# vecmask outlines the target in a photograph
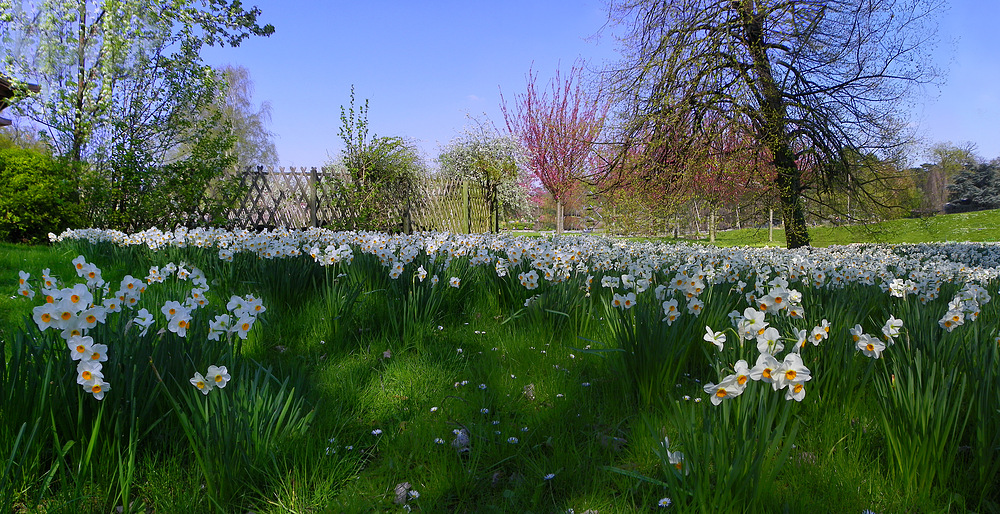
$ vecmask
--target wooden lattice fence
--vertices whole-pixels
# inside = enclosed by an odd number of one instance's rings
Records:
[[[351,206],[345,203],[347,199],[338,197],[336,186],[337,180],[347,180],[332,167],[290,167],[268,168],[258,167],[248,169],[240,173],[241,186],[248,192],[227,215],[230,225],[236,228],[258,229],[268,227],[282,227],[295,228],[332,225],[350,214]],[[398,220],[395,225],[400,231],[433,230],[460,232],[486,232],[500,225],[496,215],[490,207],[489,192],[478,183],[456,179],[429,178],[421,184],[416,195],[408,201],[393,207],[393,212],[388,213],[391,219]]]

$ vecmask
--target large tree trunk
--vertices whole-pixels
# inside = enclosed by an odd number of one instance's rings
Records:
[[[778,190],[783,223],[785,231],[786,247],[791,249],[809,245],[809,238],[801,202],[800,172],[796,166],[790,149],[786,143],[785,149],[771,149],[776,154],[781,153],[785,154],[781,159],[775,158],[775,165],[778,174],[776,179]]]
[[[801,202],[801,173],[796,164],[787,127],[788,120],[787,111],[782,92],[774,80],[763,34],[762,17],[754,11],[753,2],[737,3],[742,12],[746,42],[752,56],[755,82],[754,87],[760,93],[762,126],[758,130],[759,140],[766,142],[772,154],[773,164],[777,173],[775,181],[778,191],[781,211],[786,237],[786,247],[790,249],[810,245]]]

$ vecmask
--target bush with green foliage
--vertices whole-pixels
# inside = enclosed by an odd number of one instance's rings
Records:
[[[341,170],[340,176],[327,185],[321,200],[333,203],[339,214],[338,218],[331,221],[331,228],[346,230],[383,230],[393,232],[407,229],[406,217],[409,210],[417,206],[420,198],[417,192],[421,177],[426,175],[426,167],[414,145],[400,137],[368,136],[367,101],[355,111],[353,86],[350,107],[346,110],[341,106],[341,126],[339,135],[345,146],[337,165]]]
[[[235,158],[230,152],[234,142],[233,135],[226,133],[215,133],[203,128],[186,158],[162,164],[139,144],[118,144],[108,161],[92,167],[83,179],[87,219],[91,225],[124,230],[141,230],[154,226],[165,228],[181,226],[217,226],[226,224],[225,212],[246,193],[237,176],[225,173],[235,164]]]
[[[37,243],[45,240],[49,232],[58,233],[67,228],[77,226],[80,219],[80,206],[71,168],[41,151],[14,148],[0,149],[0,241]]]

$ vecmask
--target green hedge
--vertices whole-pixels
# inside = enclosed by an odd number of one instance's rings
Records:
[[[71,168],[48,155],[40,151],[15,148],[0,149],[0,241],[36,243],[45,241],[49,232],[58,233],[67,228],[79,225],[81,210]]]

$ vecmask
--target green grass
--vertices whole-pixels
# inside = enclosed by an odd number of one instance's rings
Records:
[[[813,226],[808,229],[812,246],[821,247],[854,243],[885,243],[889,244],[955,241],[982,242],[1000,241],[1000,210],[988,210],[969,213],[942,215],[913,219],[901,219],[869,224],[845,226]],[[721,231],[717,233],[716,244],[720,246],[784,246],[784,230],[774,229],[773,241],[768,241],[768,229],[760,228]],[[707,242],[708,238],[704,236],[697,241]]]
[[[657,455],[665,435],[692,460],[701,443],[703,460],[694,464],[706,479],[694,495],[721,501],[728,494],[739,494],[739,510],[777,512],[964,512],[958,505],[997,513],[996,493],[981,503],[965,485],[968,472],[938,479],[929,496],[905,490],[893,472],[872,371],[875,364],[851,352],[858,366],[826,365],[825,373],[853,373],[838,380],[819,380],[802,404],[761,396],[788,411],[788,458],[782,459],[778,446],[765,447],[757,468],[740,461],[740,447],[717,427],[704,431],[715,440],[685,438],[713,407],[701,387],[720,378],[698,350],[685,364],[676,384],[667,384],[661,397],[638,396],[618,355],[616,335],[598,298],[574,304],[580,281],[565,299],[560,289],[515,292],[507,299],[474,280],[475,271],[463,271],[463,288],[478,288],[474,294],[442,287],[442,312],[401,341],[388,321],[399,306],[393,284],[380,275],[364,283],[352,316],[335,333],[330,331],[324,283],[332,277],[308,259],[219,261],[214,250],[170,249],[159,253],[111,246],[65,243],[54,247],[0,246],[0,291],[14,291],[18,269],[37,275],[46,266],[67,282],[74,276],[69,260],[81,253],[100,266],[113,285],[126,273],[144,277],[149,266],[183,260],[206,271],[217,306],[233,294],[259,293],[268,309],[241,350],[242,363],[267,367],[279,381],[289,379],[314,415],[305,435],[268,448],[266,455],[226,478],[233,493],[221,499],[211,497],[192,447],[171,415],[138,441],[128,498],[135,511],[398,512],[397,491],[419,491],[404,502],[414,512],[651,512],[666,495],[675,498],[674,510],[683,511],[685,482]],[[108,512],[121,504],[121,475],[113,445],[98,446],[97,462],[78,487],[66,466],[52,472],[49,484],[37,479],[59,461],[44,423],[40,454],[29,481],[11,504],[14,512]],[[894,242],[963,239],[959,234],[995,237],[1000,214],[985,212],[885,223],[876,232]],[[850,345],[845,330],[857,322],[873,329],[897,306],[882,293],[871,297],[863,311],[857,307],[857,293],[806,291],[810,324],[827,315],[836,324],[838,345]],[[707,318],[721,331],[728,311],[745,305],[721,293],[698,323],[677,325],[662,338],[669,344],[701,345]],[[706,490],[719,483],[713,475],[743,466],[774,474],[753,493]],[[0,296],[0,340],[10,341],[30,320],[32,302]],[[735,426],[763,438],[776,422],[737,408],[744,396],[722,406],[761,425]],[[811,228],[816,245],[863,240],[848,228]],[[14,441],[16,405],[0,407],[0,449]],[[720,232],[718,244],[760,244],[761,231]],[[514,316],[526,297],[546,290],[549,312],[539,309]],[[843,357],[833,350],[808,348],[813,370]],[[996,332],[995,304],[980,319],[985,338]],[[725,360],[710,365],[730,365],[740,351],[731,332]],[[925,309],[936,320],[949,298],[943,298]],[[676,414],[673,404],[692,409],[695,424]],[[957,335],[934,343],[956,347],[969,342]],[[354,265],[385,273],[382,268],[358,256]],[[468,437],[467,451],[452,444],[463,429]],[[697,405],[684,396],[706,400]]]

